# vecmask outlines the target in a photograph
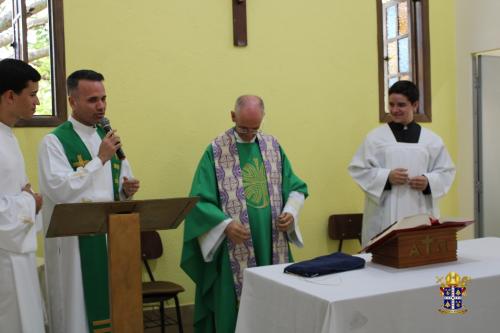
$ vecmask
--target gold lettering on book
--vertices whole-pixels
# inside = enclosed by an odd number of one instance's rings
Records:
[[[417,246],[415,242],[410,250],[410,254],[408,254],[412,257],[416,256],[420,256],[421,255],[420,251]]]
[[[441,253],[442,252],[448,252],[448,244],[446,240],[441,240],[437,242],[437,252]]]
[[[417,256],[426,255],[426,256],[431,255],[435,253],[445,253],[449,251],[447,241],[442,239],[436,239],[427,235],[423,238],[413,243],[412,247],[410,248],[409,255],[413,257]]]
[[[434,239],[427,235],[421,242],[424,244],[426,253],[428,256],[431,252],[431,244],[433,243]]]

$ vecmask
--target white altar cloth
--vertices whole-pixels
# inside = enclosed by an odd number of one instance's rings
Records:
[[[363,333],[431,333],[487,333],[500,332],[500,238],[483,238],[458,242],[458,261],[404,269],[397,269],[372,263],[370,254],[359,255],[367,260],[366,267],[363,269],[313,278],[306,278],[283,273],[284,265],[265,266],[245,270],[244,283],[237,324],[236,333],[316,333],[344,333],[348,332]],[[467,287],[468,296],[464,298],[464,307],[468,309],[467,314],[443,314],[438,311],[442,306],[442,299],[436,277],[446,276],[452,270],[463,276],[470,276],[472,280]]]

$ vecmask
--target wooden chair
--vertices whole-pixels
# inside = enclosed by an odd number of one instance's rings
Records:
[[[361,240],[362,220],[363,214],[337,214],[329,216],[328,229],[329,237],[334,240],[339,240],[339,245],[338,252],[342,252],[342,245],[344,239],[358,239],[361,245]]]
[[[183,287],[175,283],[168,281],[156,281],[151,270],[148,260],[152,259],[156,259],[162,256],[163,248],[160,236],[157,231],[146,231],[141,233],[141,245],[142,259],[148,274],[150,281],[142,283],[143,304],[156,303],[160,303],[160,319],[161,333],[165,332],[165,302],[173,298],[175,302],[178,328],[180,333],[183,333],[182,321],[178,297],[178,293],[186,291]]]

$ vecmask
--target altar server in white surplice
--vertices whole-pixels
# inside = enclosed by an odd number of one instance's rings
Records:
[[[397,81],[389,90],[389,109],[392,121],[371,131],[353,158],[348,169],[351,175],[365,193],[365,206],[363,220],[362,242],[364,246],[372,238],[393,223],[402,218],[418,214],[429,214],[439,218],[438,200],[448,192],[453,182],[455,174],[455,167],[440,137],[431,131],[422,127],[414,121],[414,114],[418,111],[419,101],[419,90],[411,81]]]
[[[36,233],[41,229],[41,221],[37,224],[37,214],[42,204],[41,196],[33,192],[26,176],[24,160],[12,128],[19,119],[31,119],[39,102],[37,97],[38,83],[41,77],[37,71],[29,65],[19,60],[5,59],[0,62],[0,332],[11,333],[36,333],[45,332],[42,302],[36,266],[35,253],[37,248]]]

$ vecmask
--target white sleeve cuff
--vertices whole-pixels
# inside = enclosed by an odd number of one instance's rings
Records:
[[[42,231],[43,227],[43,223],[42,214],[40,213],[35,215],[35,227],[37,232],[38,232]]]
[[[103,164],[100,158],[96,156],[89,162],[85,165],[84,170],[85,168],[88,172],[92,173],[97,170],[103,167]],[[77,172],[81,170],[78,167]]]
[[[294,191],[291,192],[282,213],[289,213],[294,217],[294,221],[292,225],[287,232],[290,243],[291,242],[298,247],[303,247],[303,241],[299,226],[299,215],[300,211],[303,206],[305,199],[304,193]]]
[[[216,251],[222,242],[224,240],[225,236],[224,232],[227,226],[233,219],[229,218],[220,223],[209,231],[202,235],[198,237],[198,240],[202,253],[205,262],[211,262]]]
[[[21,195],[24,201],[20,202],[18,219],[24,223],[27,224],[33,224],[35,223],[36,215],[36,202],[34,198],[33,199],[33,195],[25,191],[21,191]]]
[[[126,159],[122,161],[121,168],[120,182],[119,187],[119,191],[120,201],[134,200],[133,199],[134,195],[127,197],[124,191],[123,190],[123,183],[124,177],[126,177],[130,180],[134,178],[129,164],[127,159]]]

